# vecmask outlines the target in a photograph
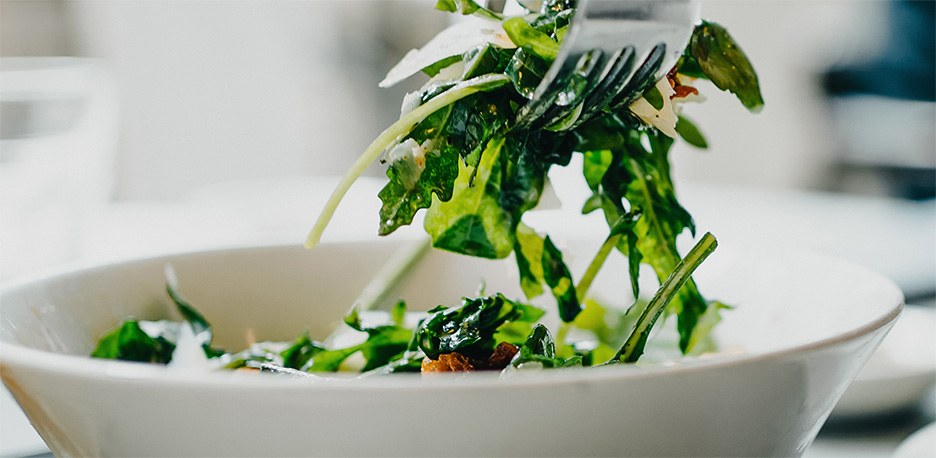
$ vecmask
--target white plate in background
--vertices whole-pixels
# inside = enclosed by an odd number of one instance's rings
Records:
[[[931,423],[912,434],[900,444],[894,454],[894,458],[915,458],[932,457],[936,456],[936,423]]]
[[[928,391],[936,384],[936,308],[908,305],[878,349],[842,397],[831,414],[835,417],[851,417],[889,413],[911,408],[919,404]]]

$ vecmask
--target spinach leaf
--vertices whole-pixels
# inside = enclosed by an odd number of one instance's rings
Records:
[[[503,28],[514,44],[521,48],[529,51],[547,62],[548,64],[555,60],[557,54],[559,49],[559,44],[544,33],[530,26],[523,17],[514,17],[506,20],[502,23]]]
[[[527,226],[520,224],[516,231],[517,239],[514,249],[515,256],[521,277],[521,286],[528,299],[535,297],[543,292],[542,284],[547,284],[557,301],[560,318],[565,322],[572,321],[581,309],[575,287],[569,270],[563,260],[561,252],[556,248],[548,236],[544,239]]]
[[[247,349],[228,356],[229,361],[224,367],[228,369],[235,369],[243,367],[259,368],[266,364],[284,368],[298,370],[305,366],[312,358],[327,349],[319,342],[311,339],[308,333],[304,332],[291,343],[281,342],[262,342],[253,344]],[[284,350],[283,345],[289,345]]]
[[[468,79],[490,73],[502,73],[511,57],[512,53],[489,44],[485,44],[463,54],[462,59],[465,63],[465,69],[463,79]]]
[[[544,240],[530,228],[521,222],[516,229],[516,240],[514,250],[520,276],[521,287],[527,299],[532,299],[543,293],[544,274],[543,269],[543,250]]]
[[[761,110],[764,103],[759,86],[758,78],[749,60],[724,27],[712,22],[704,21],[696,27],[691,37],[688,50],[690,54],[706,77],[710,80],[720,89],[734,93],[746,108],[754,113]]]
[[[422,71],[424,73],[428,76],[433,77],[439,74],[439,72],[457,62],[462,61],[462,55],[454,55],[443,59],[423,68]]]
[[[565,359],[557,357],[555,342],[549,332],[547,327],[541,324],[537,324],[532,330],[525,342],[521,345],[517,354],[511,362],[511,366],[516,367],[520,367],[534,363],[546,368],[574,367],[583,365],[583,359],[581,355],[573,355],[572,357]]]
[[[565,322],[572,321],[581,310],[570,273],[562,258],[561,253],[547,236],[544,242],[542,265],[543,265],[544,280],[551,290],[558,303],[560,319]]]
[[[504,139],[491,139],[482,154],[477,169],[463,163],[459,163],[459,172],[454,185],[453,196],[447,203],[435,198],[423,221],[426,231],[432,238],[434,247],[473,256],[496,259],[507,257],[513,248],[515,221],[513,215],[500,206],[500,186],[503,173],[503,161],[501,153]]]
[[[517,355],[511,363],[515,367],[528,362],[535,361],[541,363],[546,367],[553,367],[555,360],[556,352],[555,343],[546,326],[538,323],[533,329],[525,342],[521,346]]]
[[[655,87],[652,87],[643,94],[643,98],[647,100],[653,108],[658,111],[662,109],[664,105],[663,97],[659,90]]]
[[[704,137],[696,126],[687,117],[680,115],[676,124],[675,129],[681,138],[691,145],[701,149],[707,149],[708,145]]]
[[[437,0],[435,8],[439,10],[467,15],[476,15],[490,19],[498,20],[502,19],[498,14],[482,6],[473,0]]]
[[[527,48],[519,48],[513,54],[504,71],[504,73],[509,79],[517,93],[526,99],[530,99],[549,68],[551,62],[544,59],[539,55]]]
[[[533,322],[542,315],[542,311],[534,307],[509,300],[499,293],[493,296],[474,299],[464,298],[461,306],[457,308],[438,307],[430,311],[430,315],[420,324],[416,331],[419,348],[430,358],[435,359],[442,353],[458,352],[469,357],[481,359],[488,357],[496,346],[495,335],[500,327],[509,322],[520,321]]]
[[[386,364],[364,372],[361,376],[366,377],[378,375],[385,375],[398,373],[415,372],[420,372],[422,362],[426,355],[420,350],[411,351],[407,350],[400,358],[392,360]]]
[[[99,341],[91,356],[96,358],[115,359],[129,361],[161,363],[165,364],[170,362],[175,345],[163,337],[153,338],[141,329],[138,321],[128,319],[104,335]]]
[[[280,353],[283,366],[294,369],[300,369],[304,366],[316,355],[327,349],[319,342],[312,340],[306,331],[294,341],[290,347]]]

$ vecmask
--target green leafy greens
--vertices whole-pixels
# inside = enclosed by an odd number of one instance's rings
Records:
[[[691,216],[679,203],[674,192],[668,156],[676,134],[700,149],[709,146],[697,126],[683,116],[674,114],[669,128],[644,123],[640,105],[618,106],[607,100],[592,118],[544,126],[520,121],[524,106],[556,56],[574,11],[563,1],[543,1],[540,10],[523,16],[505,18],[483,13],[510,38],[514,47],[498,47],[486,42],[458,59],[444,61],[453,72],[440,72],[417,94],[423,107],[457,87],[478,78],[494,78],[511,84],[490,85],[440,106],[407,134],[391,126],[399,134],[394,143],[381,145],[388,153],[390,183],[379,193],[386,209],[406,208],[405,218],[397,218],[397,212],[381,210],[381,236],[410,221],[418,208],[429,207],[423,224],[435,247],[472,256],[498,259],[515,254],[524,291],[529,298],[540,294],[545,283],[555,295],[563,322],[573,321],[592,279],[614,247],[630,260],[631,283],[636,292],[640,263],[650,265],[662,283],[682,259],[676,248],[676,238],[685,231],[694,235],[695,227]],[[583,204],[583,213],[602,210],[609,225],[609,238],[583,279],[578,294],[569,272],[548,237],[541,237],[521,223],[523,214],[537,205],[551,165],[567,165],[573,153],[584,156],[583,176],[594,195]],[[707,78],[720,89],[734,93],[746,108],[756,112],[763,104],[756,74],[746,56],[723,27],[704,20],[693,32],[687,49],[668,80],[649,88],[640,100],[657,113],[672,109],[680,79]],[[681,351],[690,352],[697,323],[710,307],[690,278],[669,303],[667,311],[677,316]],[[421,173],[429,176],[417,193],[400,184],[400,169],[410,166],[392,152],[406,145],[423,145],[430,142]],[[438,9],[473,15],[482,9],[473,1],[439,1]],[[407,114],[396,124],[413,124]],[[318,229],[309,240],[318,240]],[[435,135],[426,141],[429,130]]]
[[[581,60],[560,91],[546,95],[550,105],[527,105],[558,53],[575,12],[569,0],[521,2],[528,9],[520,16],[506,17],[472,0],[438,0],[435,8],[487,21],[479,44],[460,55],[445,55],[421,66],[430,81],[405,98],[401,117],[374,140],[337,186],[305,243],[314,248],[345,193],[368,165],[379,159],[387,165],[388,182],[378,195],[381,200],[379,235],[387,235],[413,222],[418,212],[425,210],[424,227],[435,248],[488,259],[515,258],[522,291],[528,300],[550,291],[561,323],[555,338],[540,321],[544,311],[497,294],[480,298],[464,298],[459,308],[435,307],[414,327],[405,326],[405,304],[398,303],[386,324],[367,324],[356,308],[345,320],[343,330],[364,336],[358,343],[342,347],[313,340],[306,333],[292,342],[254,346],[237,354],[225,354],[210,347],[211,333],[206,321],[170,287],[169,295],[194,333],[201,336],[206,355],[232,368],[274,365],[304,371],[334,371],[352,366],[368,375],[420,370],[420,364],[456,354],[465,360],[451,363],[460,368],[488,358],[510,358],[506,371],[531,366],[554,368],[635,362],[643,353],[653,327],[661,317],[675,316],[679,351],[686,355],[700,352],[725,305],[704,299],[690,275],[716,246],[715,238],[706,233],[684,258],[677,249],[677,238],[686,233],[695,238],[694,220],[678,201],[671,176],[669,155],[677,136],[698,149],[709,146],[698,126],[681,113],[681,102],[699,91],[683,82],[704,79],[733,94],[753,113],[764,106],[753,65],[722,26],[704,21],[695,27],[683,56],[666,77],[631,94],[586,94],[601,70],[594,56]],[[601,212],[607,224],[606,238],[578,282],[552,239],[524,223],[524,215],[537,207],[548,185],[552,166],[566,166],[580,154],[583,179],[592,195],[581,204],[581,213]],[[638,300],[625,312],[602,306],[589,296],[589,289],[607,259],[616,252],[627,258],[630,293],[638,298],[641,266],[650,266],[661,286],[649,303]],[[166,363],[175,341],[161,333],[145,332],[137,322],[127,321],[102,339],[93,356]],[[386,81],[397,81],[405,71],[393,71]],[[572,333],[591,336],[584,341],[570,340]]]

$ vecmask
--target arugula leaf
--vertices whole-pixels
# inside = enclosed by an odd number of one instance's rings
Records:
[[[710,233],[706,233],[687,255],[677,265],[663,283],[646,308],[642,312],[634,329],[619,351],[609,363],[626,362],[636,362],[643,352],[651,330],[656,321],[661,315],[669,302],[675,297],[677,292],[687,283],[695,270],[711,253],[717,246],[717,241]]]
[[[210,325],[204,317],[190,304],[182,298],[175,285],[174,274],[170,274],[167,283],[166,290],[168,294],[185,321],[191,326],[193,333],[197,340],[201,341],[206,356],[210,358],[222,355],[225,351],[212,348],[211,344],[213,337],[213,332]]]
[[[318,353],[310,360],[306,364],[299,369],[306,372],[335,372],[339,370],[343,362],[355,353],[362,350],[364,344],[358,345],[346,348],[333,350],[324,350]]]
[[[409,112],[379,135],[356,161],[339,183],[327,202],[311,231],[305,243],[306,248],[313,248],[319,243],[322,233],[333,215],[339,203],[350,187],[370,164],[392,144],[399,138],[409,133],[421,121],[436,111],[455,102],[478,92],[489,91],[497,88],[508,82],[507,77],[500,75],[486,75],[458,83],[438,96]]]
[[[411,330],[402,328],[398,326],[381,326],[376,328],[365,330],[368,334],[368,338],[361,350],[366,362],[365,366],[362,369],[363,372],[385,365],[401,356],[406,350],[413,332]]]
[[[113,359],[129,361],[161,363],[165,364],[170,361],[175,347],[173,343],[162,337],[153,338],[143,331],[137,320],[127,320],[104,335],[99,341],[91,356],[98,358]]]
[[[633,328],[635,322],[647,305],[646,301],[639,300],[625,311],[604,307],[594,300],[587,300],[583,311],[573,323],[576,328],[589,331],[593,334],[601,346],[611,350],[604,358],[599,357],[594,360],[607,361],[615,353],[616,349],[622,346],[627,336],[627,332]]]
[[[433,195],[444,201],[449,200],[452,195],[453,184],[458,172],[458,152],[431,150],[423,152],[421,146],[414,144],[414,151],[409,153],[408,157],[400,158],[389,166],[386,173],[390,180],[378,195],[381,200],[379,235],[388,235],[400,227],[411,223],[417,211],[431,205]],[[417,168],[418,172],[412,172],[411,168]]]
[[[313,350],[311,357],[300,369],[310,372],[323,371],[331,372],[339,370],[343,362],[353,354],[360,352],[365,359],[365,363],[361,371],[366,372],[388,364],[393,361],[398,359],[410,348],[410,344],[413,338],[413,331],[404,327],[402,321],[405,314],[405,304],[401,300],[395,306],[391,314],[392,324],[370,326],[363,323],[356,308],[351,311],[344,319],[345,324],[357,331],[367,333],[367,338],[363,343],[346,348]]]
[[[752,112],[759,112],[762,108],[764,103],[759,86],[758,78],[749,60],[724,27],[712,22],[703,21],[695,28],[691,37],[688,50],[690,55],[696,62],[703,73],[720,89],[734,93],[746,108]]]
[[[177,290],[172,281],[167,282],[166,290],[171,299],[176,306],[183,319],[191,325],[194,335],[206,333],[210,336],[212,332],[211,327],[206,320],[196,309],[183,299]]]
[[[705,313],[699,317],[698,322],[693,330],[689,341],[687,354],[698,355],[717,348],[711,337],[712,332],[717,324],[721,321],[721,311],[732,309],[732,307],[717,301],[714,301],[709,304]]]

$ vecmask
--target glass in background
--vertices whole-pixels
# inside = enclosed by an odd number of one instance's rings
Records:
[[[110,200],[113,190],[118,117],[117,93],[110,73],[98,62],[85,58],[0,58],[0,210],[0,250],[0,280],[78,258],[82,229]]]

